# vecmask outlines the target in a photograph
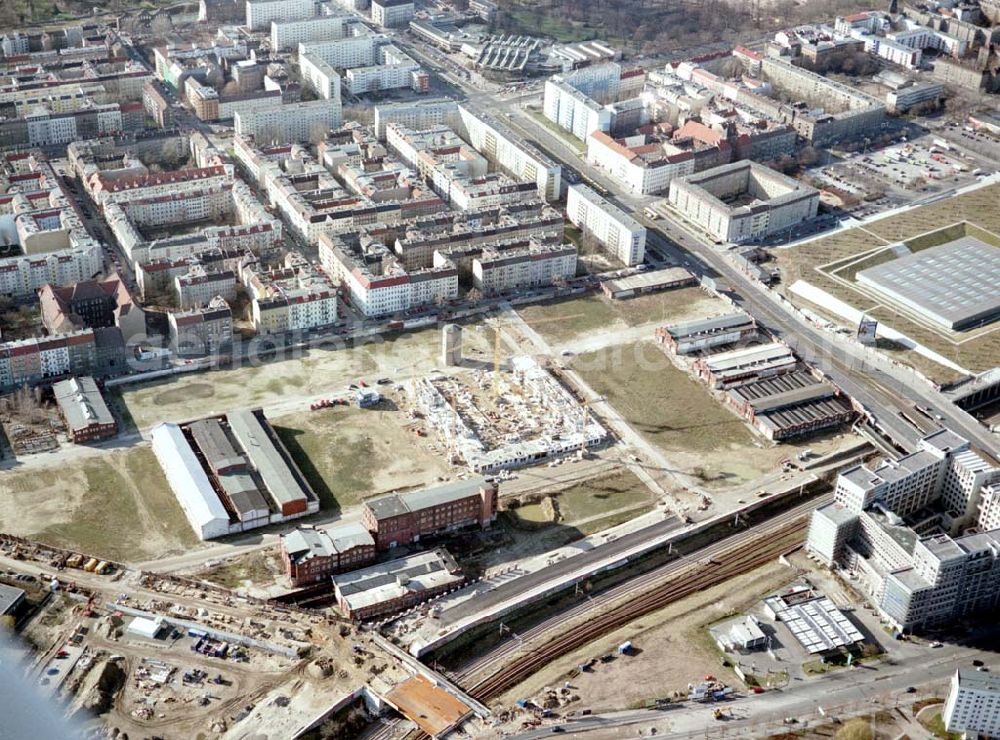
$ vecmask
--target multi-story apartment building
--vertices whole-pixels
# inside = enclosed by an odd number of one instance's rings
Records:
[[[556,245],[532,243],[527,247],[516,249],[495,250],[487,248],[477,257],[472,260],[473,285],[484,295],[493,295],[515,289],[550,286],[569,280],[576,275],[577,249],[571,245]]]
[[[228,352],[233,340],[233,330],[232,313],[228,303],[221,297],[211,299],[206,306],[183,311],[173,311],[167,314],[170,347],[177,354],[183,356],[202,356]]]
[[[207,271],[202,264],[195,264],[186,274],[176,276],[174,280],[174,290],[178,306],[182,309],[189,309],[208,305],[211,300],[217,296],[229,301],[234,301],[236,297],[236,273],[231,270],[224,270],[216,272]]]
[[[626,265],[633,266],[643,263],[647,229],[619,208],[599,195],[596,191],[583,184],[569,186],[567,197],[567,215],[570,221],[588,235],[594,238],[614,257]]]
[[[14,341],[0,344],[0,389],[4,390],[50,382],[69,376],[91,375],[102,378],[121,374],[127,370],[125,347],[120,330],[113,328],[87,329],[56,336]]]
[[[957,669],[952,678],[950,690],[942,715],[946,730],[951,733],[963,733],[963,737],[1000,737],[1000,678],[988,672],[963,667]]]
[[[250,31],[265,31],[269,29],[272,22],[277,21],[282,22],[306,19],[315,15],[316,5],[316,0],[247,0],[245,23]]]
[[[341,124],[341,104],[339,98],[298,103],[255,111],[239,112],[234,116],[234,131],[240,135],[254,137],[256,141],[263,143],[273,142],[278,143],[306,142],[313,143],[320,141],[330,130],[338,128]]]
[[[406,27],[415,16],[415,6],[412,0],[371,0],[371,18],[372,22],[384,28]]]
[[[366,316],[380,316],[401,312],[417,306],[431,305],[437,301],[447,301],[457,297],[459,284],[458,271],[454,265],[447,264],[408,271],[399,266],[398,261],[384,245],[370,245],[362,248],[359,232],[334,236],[325,233],[319,240],[319,252],[321,264],[328,275],[346,289],[352,307]]]
[[[872,469],[860,465],[843,472],[838,478],[834,503],[814,511],[806,547],[827,563],[840,565],[858,573],[884,615],[901,629],[922,628],[1000,604],[1000,534],[984,514],[993,505],[991,488],[1000,482],[1000,469],[994,468],[968,448],[970,443],[948,430],[940,430],[922,439],[918,451]]]
[[[259,271],[253,266],[245,266],[240,277],[252,299],[251,313],[256,332],[264,334],[304,331],[331,326],[337,322],[337,292],[335,287],[321,271],[314,269],[310,262],[295,251],[286,255],[285,268],[269,271]]]
[[[272,20],[271,25],[271,48],[275,51],[296,49],[300,43],[323,43],[344,38],[350,33],[350,28],[358,22],[355,16],[337,10],[334,14],[298,20]]]
[[[586,158],[589,163],[602,169],[633,193],[643,195],[661,193],[668,188],[672,179],[695,173],[695,158],[692,152],[656,143],[647,143],[644,134],[619,141],[600,131],[594,131],[588,136]]]
[[[624,99],[627,95],[640,92],[646,75],[640,70],[625,70],[619,63],[610,63],[587,66],[566,74],[554,76],[547,81],[544,88],[543,113],[550,120],[583,141],[594,131],[610,132],[615,125],[617,109],[614,104]],[[641,117],[635,123],[642,123]]]

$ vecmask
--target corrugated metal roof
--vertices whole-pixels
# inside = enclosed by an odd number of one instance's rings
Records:
[[[151,434],[154,450],[177,498],[195,529],[200,530],[214,522],[229,523],[229,517],[220,499],[213,489],[207,476],[179,426],[172,423],[163,423],[153,428]]]
[[[269,493],[279,505],[308,499],[307,495],[254,412],[248,408],[228,413],[227,418],[230,429],[263,481]]]

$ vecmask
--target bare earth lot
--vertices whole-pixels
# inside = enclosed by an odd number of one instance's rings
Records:
[[[429,328],[338,350],[316,349],[301,352],[298,356],[257,365],[178,376],[169,380],[126,387],[121,393],[122,400],[138,429],[144,430],[161,421],[182,421],[249,406],[263,406],[270,416],[297,410],[309,401],[325,394],[337,394],[346,391],[348,385],[363,377],[370,383],[381,377],[390,377],[395,381],[426,373],[439,365],[440,332]],[[466,344],[487,343],[479,332],[467,331]]]
[[[707,675],[713,675],[730,685],[742,685],[731,669],[722,667],[719,654],[707,633],[706,626],[748,608],[768,593],[779,588],[794,578],[796,571],[774,562],[685,599],[635,621],[595,642],[556,661],[504,696],[502,702],[510,705],[515,699],[533,696],[544,687],[562,685],[566,673],[587,660],[614,652],[617,645],[631,639],[638,653],[631,656],[618,656],[609,663],[596,663],[592,670],[572,677],[573,692],[581,697],[581,702],[569,706],[591,708],[594,713],[641,706],[646,699],[669,697],[673,691],[686,691],[689,683],[697,683]]]
[[[186,552],[200,544],[171,491],[152,450],[145,445],[75,462],[72,466],[0,474],[0,495],[5,504],[0,520],[2,531],[117,560],[141,560]]]
[[[395,490],[430,485],[440,476],[447,476],[454,471],[443,455],[432,451],[427,440],[406,429],[407,416],[390,401],[384,401],[378,408],[366,409],[340,406],[316,411],[303,411],[270,419],[278,434],[320,498],[323,508],[344,508],[358,504],[361,499]]]

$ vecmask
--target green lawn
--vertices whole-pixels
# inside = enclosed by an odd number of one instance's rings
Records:
[[[562,521],[572,524],[576,522],[620,509],[636,509],[649,506],[652,502],[651,492],[631,471],[623,471],[611,475],[579,483],[559,493],[557,499]]]
[[[737,416],[721,406],[701,383],[675,367],[659,348],[650,341],[621,346],[620,352],[598,352],[579,355],[572,364],[596,392],[606,397],[609,403],[637,430],[658,446],[666,450],[678,449],[699,452],[725,451],[733,446],[750,446],[754,436]]]

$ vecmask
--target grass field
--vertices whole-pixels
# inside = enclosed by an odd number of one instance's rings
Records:
[[[443,457],[427,449],[425,440],[405,430],[406,417],[390,403],[384,403],[377,409],[360,409],[353,407],[337,407],[314,412],[306,411],[272,419],[272,424],[297,464],[319,496],[323,509],[338,510],[357,504],[364,498],[394,490],[432,484],[439,476],[449,474],[449,466]]]
[[[0,519],[3,531],[36,539],[47,543],[117,560],[139,560],[184,552],[198,545],[199,541],[176,500],[151,449],[143,446],[58,468],[4,474],[0,479],[0,490],[7,505]]]
[[[972,192],[948,199],[802,244],[793,248],[775,251],[782,273],[782,289],[793,302],[802,304],[802,300],[787,290],[799,278],[862,310],[869,312],[882,323],[902,332],[910,338],[974,372],[979,372],[995,366],[1000,355],[1000,331],[980,330],[974,332],[948,333],[911,320],[884,302],[863,293],[840,281],[852,281],[857,271],[888,261],[892,253],[882,251],[886,245],[905,240],[913,252],[967,234],[993,244],[1000,243],[996,235],[1000,232],[1000,210],[995,207],[1000,198],[1000,185],[992,185]],[[898,354],[898,359],[911,364],[937,382],[950,382],[960,377],[955,371],[931,362],[920,361],[910,352]]]
[[[601,294],[561,301],[548,302],[520,308],[518,312],[529,325],[550,342],[562,343],[580,339],[588,335],[649,324],[668,323],[695,317],[724,313],[728,307],[726,303],[695,287],[645,295],[622,301],[612,301]]]
[[[646,509],[652,504],[652,495],[648,488],[630,471],[624,470],[610,475],[582,482],[562,491],[558,494],[557,501],[562,521],[571,524],[587,520],[599,519],[603,515],[622,509]]]
[[[633,428],[666,453],[683,472],[694,475],[710,485],[730,485],[750,480],[773,468],[779,458],[789,454],[787,448],[763,446],[741,419],[720,404],[701,383],[672,364],[665,354],[650,341],[642,341],[606,351],[581,354],[573,360],[573,366],[591,387],[628,421]]]

